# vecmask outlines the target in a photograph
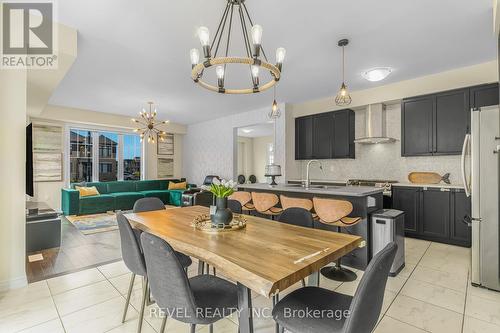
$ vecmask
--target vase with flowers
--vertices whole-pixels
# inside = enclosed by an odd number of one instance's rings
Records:
[[[234,193],[237,183],[232,180],[220,180],[214,177],[212,184],[209,186],[202,186],[202,189],[209,191],[214,195],[216,203],[216,209],[214,214],[211,214],[211,221],[213,225],[218,226],[222,225],[226,226],[230,224],[233,218],[233,215],[231,210],[227,208],[227,202],[230,195]]]

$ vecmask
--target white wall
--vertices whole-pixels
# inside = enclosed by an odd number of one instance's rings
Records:
[[[193,182],[199,184],[203,182],[205,175],[214,174],[227,179],[236,179],[236,132],[237,128],[266,122],[269,108],[263,108],[256,110],[237,114],[187,126],[187,133],[184,138],[183,173],[187,178],[189,182]],[[285,166],[285,160],[284,156],[285,148],[285,129],[284,127],[286,110],[284,105],[280,105],[282,112],[282,117],[277,120],[277,140],[276,163]]]
[[[237,175],[243,174],[247,180],[250,175],[254,174],[254,165],[253,160],[254,160],[253,156],[254,152],[254,142],[253,138],[247,137],[243,137],[239,136],[237,139],[238,144],[237,151],[238,156],[237,163]]]
[[[267,182],[267,178],[265,176],[265,167],[268,163],[268,152],[269,144],[273,144],[273,136],[265,136],[263,137],[257,137],[253,138],[253,155],[252,153],[253,161],[253,165],[254,173],[259,183],[263,183]]]
[[[0,111],[2,118],[0,125],[0,173],[2,189],[0,191],[0,291],[26,285],[25,262],[25,171],[26,156],[25,151],[26,139],[25,135],[26,131],[27,107],[26,99],[27,89],[27,72],[22,70],[0,70]]]
[[[368,145],[356,144],[356,159],[321,160],[324,171],[323,173],[317,166],[311,166],[310,173],[311,179],[344,181],[351,178],[393,180],[401,182],[408,182],[407,176],[410,171],[423,171],[436,172],[440,174],[451,173],[450,180],[455,184],[460,184],[460,156],[411,157],[401,157],[401,109],[399,104],[387,106],[387,135],[397,139],[396,143]],[[365,110],[355,111],[355,132],[356,138],[363,137],[365,126]],[[306,161],[300,161],[300,174],[296,178],[306,179]]]

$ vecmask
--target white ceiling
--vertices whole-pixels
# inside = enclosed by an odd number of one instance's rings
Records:
[[[238,136],[251,138],[269,136],[273,135],[273,131],[274,127],[273,124],[269,123],[265,123],[261,124],[257,124],[255,125],[238,128]]]
[[[261,24],[264,28],[263,43],[271,61],[276,47],[285,47],[287,51],[282,77],[278,89],[279,100],[293,103],[334,95],[340,83],[340,51],[336,44],[338,39],[346,37],[352,41],[346,49],[347,83],[353,91],[492,60],[497,56],[497,43],[493,31],[491,0],[359,0],[355,1],[335,0],[247,0],[246,4],[255,23]],[[272,104],[272,91],[251,95],[222,95],[207,91],[194,84],[190,78],[189,49],[200,46],[195,34],[197,26],[206,25],[214,33],[225,5],[225,0],[133,0],[58,0],[58,20],[79,30],[78,59],[50,100],[53,104],[132,116],[137,114],[149,99],[159,104],[159,118],[187,124],[254,109]],[[391,66],[395,71],[385,80],[378,83],[368,82],[361,77],[361,72],[377,66]],[[235,75],[228,71],[227,83],[235,82],[240,86],[247,81],[248,75]],[[235,45],[232,55],[243,55],[243,49]]]

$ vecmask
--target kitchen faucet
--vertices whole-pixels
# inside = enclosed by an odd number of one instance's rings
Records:
[[[319,164],[319,169],[323,171],[322,163],[317,160],[310,160],[307,165],[306,176],[305,188],[308,189],[309,189],[310,185],[310,165],[313,163],[315,163]]]

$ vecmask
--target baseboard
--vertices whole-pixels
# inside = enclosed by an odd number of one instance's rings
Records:
[[[0,281],[0,292],[8,291],[9,290],[23,287],[27,285],[28,284],[27,279],[25,275],[20,277],[9,280]]]

